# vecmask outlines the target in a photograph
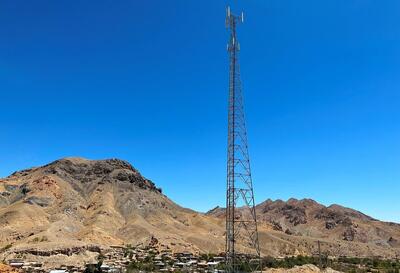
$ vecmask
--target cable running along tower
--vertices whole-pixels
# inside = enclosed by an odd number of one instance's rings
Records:
[[[239,16],[232,14],[229,6],[227,9],[226,26],[231,34],[227,48],[230,62],[229,83],[228,136],[227,177],[226,208],[226,271],[229,273],[235,273],[245,270],[244,266],[253,271],[261,271],[261,264],[255,205],[249,157],[248,152],[247,135],[245,122],[239,64],[239,57],[240,45],[237,38],[236,28],[238,24],[243,23],[243,13]]]

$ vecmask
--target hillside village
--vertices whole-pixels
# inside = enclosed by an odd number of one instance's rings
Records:
[[[130,270],[144,271],[171,272],[201,272],[205,273],[210,272],[219,272],[218,268],[224,260],[224,256],[206,255],[201,255],[188,252],[173,252],[167,248],[160,251],[156,246],[136,247],[130,247],[112,246],[105,250],[99,250],[99,254],[96,262],[82,264],[81,266],[61,265],[56,268],[51,268],[41,263],[32,261],[23,258],[23,254],[20,258],[6,260],[6,263],[17,270],[25,272],[36,273],[78,273],[92,271],[116,273],[126,272]]]

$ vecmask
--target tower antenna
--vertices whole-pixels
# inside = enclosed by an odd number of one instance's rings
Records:
[[[258,233],[256,212],[249,157],[244,111],[240,74],[239,57],[240,45],[237,38],[236,28],[238,24],[243,23],[244,19],[243,11],[239,16],[232,13],[231,8],[227,6],[226,17],[226,26],[229,30],[230,38],[227,46],[229,57],[229,85],[228,118],[227,181],[226,204],[226,243],[225,247],[226,259],[226,273],[234,273],[243,271],[243,266],[249,266],[252,272],[262,270]]]

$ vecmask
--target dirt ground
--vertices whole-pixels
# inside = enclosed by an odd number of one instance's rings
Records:
[[[320,270],[317,266],[313,265],[305,265],[301,266],[295,266],[294,268],[288,269],[276,268],[278,269],[269,269],[265,271],[262,272],[265,273],[287,273],[285,272],[292,273],[341,273],[338,271],[336,271],[330,268],[324,269],[325,270]]]
[[[19,273],[18,271],[11,267],[7,265],[5,265],[1,263],[0,264],[0,273]]]

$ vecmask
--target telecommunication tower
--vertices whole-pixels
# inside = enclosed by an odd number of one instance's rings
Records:
[[[236,26],[244,22],[244,16],[242,12],[239,16],[232,13],[229,6],[227,9],[226,26],[229,30],[230,36],[227,48],[229,55],[229,80],[228,125],[227,176],[226,209],[226,244],[225,248],[226,256],[226,271],[229,273],[236,273],[244,270],[243,266],[247,266],[253,271],[262,271],[255,205],[248,149],[243,102],[239,63],[239,57],[240,45],[237,37]]]

